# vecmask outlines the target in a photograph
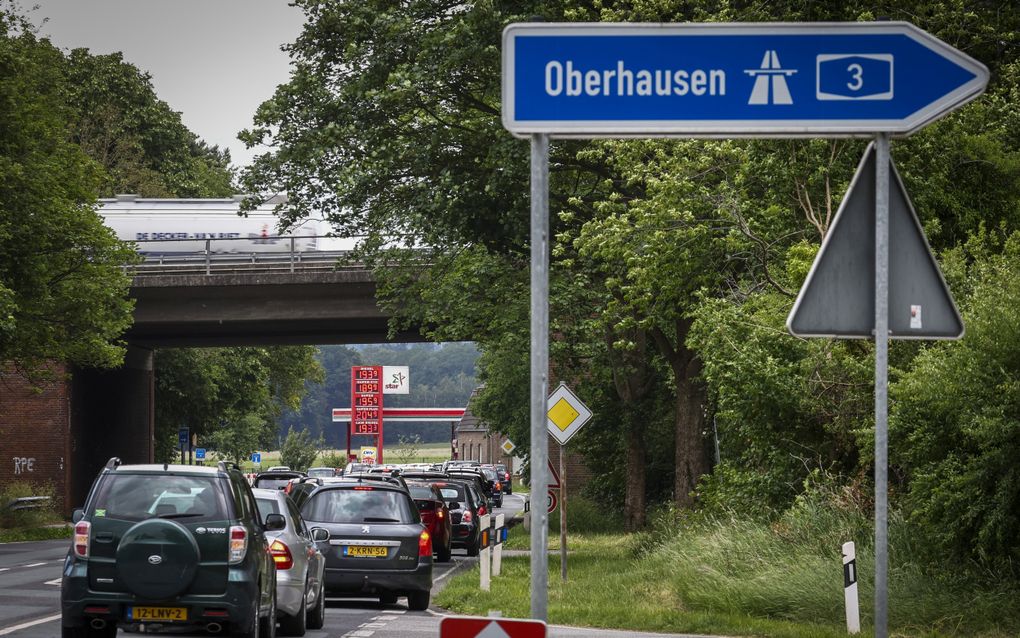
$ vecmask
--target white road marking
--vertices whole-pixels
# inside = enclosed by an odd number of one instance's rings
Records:
[[[438,577],[434,578],[432,582],[437,582],[441,580],[449,575],[459,567],[461,563],[456,563],[446,571]]]
[[[0,568],[0,572],[4,572],[9,570],[11,568]]]
[[[45,581],[44,584],[47,585],[54,585],[58,586],[61,585],[62,578],[58,578],[49,581]]]
[[[354,630],[343,635],[343,638],[367,638],[371,637],[374,633],[374,631],[360,630]]]
[[[373,620],[378,621],[389,621],[396,620],[398,616],[381,615],[380,616],[374,617]]]
[[[34,567],[43,566],[47,564],[46,562],[39,562],[37,563],[28,564],[20,566],[23,568],[30,568]]]
[[[60,619],[62,614],[58,614],[26,622],[21,624],[0,629],[0,636],[8,635],[15,632],[26,628]]]

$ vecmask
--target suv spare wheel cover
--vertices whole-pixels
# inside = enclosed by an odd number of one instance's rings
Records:
[[[188,529],[175,521],[155,518],[138,522],[123,535],[116,553],[116,563],[118,576],[131,592],[144,598],[163,599],[175,596],[189,587],[197,572],[199,559],[199,548],[193,536]]]

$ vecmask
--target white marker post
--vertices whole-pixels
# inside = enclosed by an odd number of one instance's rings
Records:
[[[503,543],[502,542],[502,533],[505,521],[505,515],[501,513],[496,515],[495,522],[495,527],[493,535],[492,577],[501,576],[501,559]]]
[[[860,634],[860,620],[856,562],[855,543],[852,541],[842,544],[844,586],[845,608],[846,621],[848,633],[853,634]]]
[[[490,515],[487,514],[480,517],[479,522],[481,530],[481,539],[482,547],[479,553],[480,575],[480,588],[485,591],[490,591],[491,579],[491,568],[490,559],[491,553],[490,544]]]

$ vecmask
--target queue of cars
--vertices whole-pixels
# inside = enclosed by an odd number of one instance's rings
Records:
[[[274,638],[277,633],[299,636],[324,625],[326,595],[373,597],[388,605],[405,595],[410,610],[426,610],[430,601],[433,561],[448,562],[455,547],[477,556],[481,539],[480,517],[502,502],[502,485],[498,469],[465,464],[403,472],[370,467],[340,475],[331,468],[313,468],[306,473],[279,466],[248,479],[236,465],[220,461],[216,466],[163,465],[123,465],[113,457],[96,478],[83,507],[73,512],[74,537],[64,565],[61,587],[61,638],[114,638],[118,628],[145,633],[184,630],[254,638]]]

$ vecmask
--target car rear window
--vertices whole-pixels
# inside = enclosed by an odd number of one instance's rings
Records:
[[[448,485],[440,486],[440,491],[444,500],[448,501],[453,500],[463,502],[465,498],[463,486]]]
[[[329,523],[362,523],[367,522],[408,524],[416,521],[408,504],[408,498],[404,493],[385,489],[378,489],[368,486],[359,486],[354,488],[324,490],[314,494],[302,508],[302,514],[306,520]]]
[[[280,509],[278,501],[275,499],[261,498],[256,497],[257,508],[259,512],[260,520],[265,521],[268,514],[280,514]]]
[[[434,499],[435,495],[431,488],[422,486],[414,486],[412,484],[409,488],[412,498],[417,499]]]
[[[186,519],[190,522],[221,520],[229,518],[225,504],[216,483],[219,479],[211,477],[147,474],[108,474],[103,481],[87,514],[95,518],[107,518],[134,521],[157,517],[164,518]]]
[[[292,479],[288,478],[264,477],[262,478],[257,478],[254,482],[253,487],[265,489],[284,489],[288,483]]]

